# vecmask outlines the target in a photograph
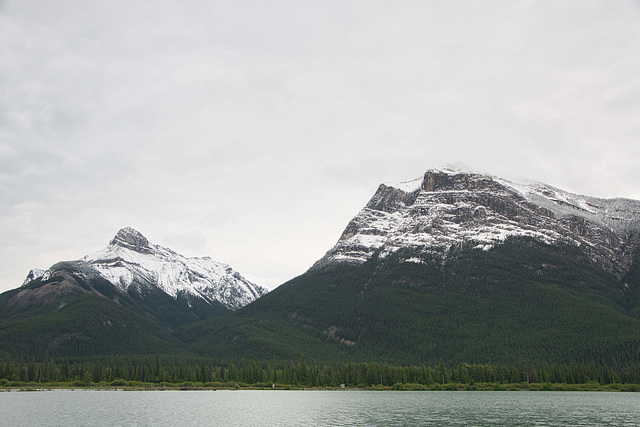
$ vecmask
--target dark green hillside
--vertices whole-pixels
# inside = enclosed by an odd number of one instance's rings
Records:
[[[528,239],[513,239],[488,251],[462,246],[448,254],[446,264],[426,258],[423,263],[410,263],[401,261],[419,254],[397,253],[383,259],[373,259],[362,265],[335,265],[305,273],[230,316],[185,327],[178,334],[200,354],[224,357],[296,358],[300,353],[317,360],[381,361],[404,364],[437,364],[441,359],[449,363],[497,363],[594,361],[598,363],[632,362],[640,357],[640,320],[632,315],[639,310],[622,282],[589,262],[578,248],[550,246]]]
[[[180,352],[181,345],[166,331],[153,322],[102,297],[91,295],[80,295],[69,298],[62,298],[54,304],[40,307],[28,316],[24,315],[0,319],[0,348],[11,354],[33,357],[40,360],[47,354],[53,357],[66,355],[79,356],[119,354],[167,354]]]
[[[221,304],[211,305],[182,294],[175,299],[159,290],[138,291],[135,286],[127,293],[122,293],[84,262],[61,262],[52,267],[49,279],[37,279],[20,288],[0,294],[0,353],[38,357],[47,353],[51,355],[85,356],[119,354],[160,354],[175,353],[184,345],[173,337],[169,331],[183,325],[228,312]]]
[[[626,306],[631,316],[637,319],[640,319],[640,257],[637,257],[629,272],[622,280],[623,286],[625,290]]]
[[[211,317],[224,314],[229,311],[219,303],[208,304],[200,299],[193,298],[188,295],[181,294],[175,299],[158,289],[132,285],[126,294],[121,293],[108,281],[103,278],[88,264],[81,262],[61,262],[51,268],[57,273],[47,281],[53,284],[64,283],[65,279],[70,280],[79,286],[78,291],[94,293],[101,295],[152,320],[161,326],[171,329]],[[46,283],[38,279],[29,284],[30,288],[37,289]]]

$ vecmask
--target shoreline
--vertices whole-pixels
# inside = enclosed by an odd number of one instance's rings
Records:
[[[419,384],[397,384],[393,386],[351,387],[318,387],[277,384],[270,386],[262,386],[243,384],[175,384],[135,383],[123,384],[119,381],[118,384],[106,383],[95,383],[84,385],[69,383],[46,383],[42,384],[26,383],[7,384],[0,386],[0,393],[7,392],[29,392],[63,390],[74,391],[238,391],[242,390],[255,391],[277,390],[282,391],[426,391],[472,391],[477,392],[508,391],[512,392],[525,391],[582,392],[640,392],[640,384],[621,384],[615,383],[604,385],[592,383],[586,384],[542,383],[526,383],[504,384],[489,383],[469,384],[434,384],[430,386]]]

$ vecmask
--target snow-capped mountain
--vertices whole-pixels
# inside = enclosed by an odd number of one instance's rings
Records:
[[[445,257],[451,248],[464,243],[471,243],[477,248],[488,250],[509,237],[526,236],[551,244],[568,243],[582,247],[592,260],[619,277],[628,271],[635,257],[640,239],[640,201],[625,199],[603,199],[573,194],[538,182],[519,182],[453,168],[430,169],[421,178],[397,184],[382,184],[366,206],[351,220],[337,243],[314,267],[322,266],[331,263],[362,263],[376,253],[383,257],[401,249],[413,249],[415,254],[425,253]],[[421,262],[420,257],[410,256],[406,262]]]
[[[230,310],[236,310],[268,292],[267,289],[252,283],[228,265],[215,261],[208,257],[196,257],[188,258],[162,246],[150,243],[141,233],[127,226],[119,231],[106,248],[85,256],[75,264],[83,265],[82,271],[93,270],[123,293],[134,292],[142,294],[151,290],[159,290],[176,299],[180,296],[189,300],[200,299],[209,304],[219,303]],[[46,271],[31,270],[23,286],[38,278],[47,281],[56,271],[55,266]]]
[[[35,279],[43,277],[46,272],[47,271],[39,268],[35,268],[31,270],[30,270],[22,284],[23,287]]]
[[[574,360],[636,360],[640,341],[640,201],[618,199],[606,200],[574,194],[537,182],[518,182],[482,174],[448,168],[429,170],[419,179],[403,183],[381,185],[366,206],[351,220],[336,245],[313,267],[230,317],[228,323],[185,328],[194,348],[204,353],[233,354],[239,347],[258,355],[273,354],[294,356],[304,347],[306,357],[335,357],[387,360],[409,365],[419,363],[486,363],[523,361],[568,363]]]

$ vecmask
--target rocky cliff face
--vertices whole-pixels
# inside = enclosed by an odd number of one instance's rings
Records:
[[[55,276],[66,277],[67,273],[62,274],[59,267],[63,264],[65,271],[72,270],[79,277],[85,277],[90,281],[95,281],[96,276],[101,278],[112,284],[122,293],[135,292],[142,294],[151,291],[159,290],[173,298],[186,297],[189,301],[201,300],[209,304],[219,303],[228,309],[235,310],[249,303],[268,292],[266,288],[253,284],[228,265],[215,261],[208,257],[187,258],[165,247],[151,243],[137,230],[127,227],[118,231],[107,247],[97,252],[85,256],[80,260],[69,263],[59,263],[45,271],[35,269],[30,272],[22,287],[25,287],[34,280],[39,279],[45,282]],[[39,297],[45,301],[52,298],[44,294]],[[52,291],[61,292],[58,287],[50,287]]]
[[[625,199],[602,199],[574,194],[537,182],[520,183],[492,176],[448,168],[428,170],[422,178],[399,184],[382,184],[369,202],[348,225],[337,243],[314,267],[318,267],[331,263],[362,263],[376,253],[383,257],[401,249],[411,249],[412,255],[406,262],[421,262],[420,253],[444,258],[453,246],[469,243],[482,250],[488,250],[510,237],[520,236],[533,238],[549,244],[570,244],[582,247],[591,260],[620,278],[628,271],[635,258],[640,242],[640,201]]]
[[[151,253],[153,252],[148,240],[138,231],[129,227],[125,227],[117,232],[116,236],[111,240],[110,245],[115,245],[142,253]]]

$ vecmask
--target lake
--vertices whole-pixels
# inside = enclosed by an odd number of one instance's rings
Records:
[[[417,392],[333,391],[142,391],[54,390],[38,392],[0,392],[0,425],[15,426],[145,426],[168,425],[191,426],[199,425],[230,426],[407,426],[413,425],[458,426],[626,426],[640,424],[640,393],[590,392]]]

